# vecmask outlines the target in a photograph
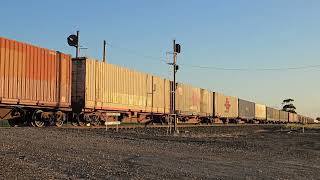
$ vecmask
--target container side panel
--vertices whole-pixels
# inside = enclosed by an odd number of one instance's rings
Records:
[[[23,99],[23,100],[27,98],[26,95],[26,81],[27,77],[26,68],[26,46],[25,44],[21,44],[21,55],[22,53],[21,61],[22,59],[21,68],[21,78],[20,76],[21,80],[21,99]]]
[[[12,40],[1,38],[0,41],[0,67],[1,71],[0,74],[1,98],[6,100],[6,103],[26,105],[37,105],[55,108],[57,104],[56,103],[53,94],[53,87],[58,84],[53,84],[54,78],[51,77],[55,70],[54,64],[51,60],[50,53],[55,57],[55,52],[47,49],[42,48]],[[67,56],[66,61],[70,61],[70,55],[62,55]],[[66,105],[70,104],[70,102],[65,101]]]
[[[192,86],[180,83],[178,83],[176,91],[176,108],[181,114],[188,115],[194,115],[198,116],[201,114],[200,109],[200,103],[201,99],[200,88],[192,87]]]
[[[209,91],[204,89],[200,89],[200,94],[201,98],[200,103],[200,108],[201,116],[211,116],[213,115],[212,102],[212,92]]]
[[[256,102],[255,107],[255,119],[260,120],[266,120],[267,118],[266,106],[261,104],[257,104]]]
[[[4,43],[3,54],[2,52],[4,59],[4,71],[5,69],[4,74],[4,90],[3,97],[5,98],[9,98],[9,78],[10,64],[9,47],[9,42],[8,40],[4,40],[3,45]]]
[[[0,37],[0,99],[3,98],[4,98],[4,89],[5,73],[5,41],[4,39]]]
[[[227,96],[221,93],[214,92],[214,105],[215,103],[214,112],[215,113],[214,115],[215,117],[226,118],[237,118],[238,116],[238,98],[230,96]]]
[[[280,119],[279,114],[279,110],[273,108],[267,107],[267,120],[270,121],[279,121],[279,117]]]
[[[280,111],[280,121],[283,122],[288,122],[288,116],[289,116],[288,112],[282,111]]]
[[[255,103],[248,101],[240,99],[239,100],[239,118],[243,119],[250,120],[254,119],[255,113]]]

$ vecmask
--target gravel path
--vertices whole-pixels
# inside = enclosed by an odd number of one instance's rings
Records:
[[[183,129],[178,136],[168,136],[165,129],[152,129],[122,130],[117,133],[111,130],[107,132],[103,129],[70,129],[48,128],[0,128],[0,179],[123,179],[309,179],[320,179],[320,130],[307,130],[304,134],[294,131],[282,131],[278,128],[246,127],[232,127],[196,128]]]

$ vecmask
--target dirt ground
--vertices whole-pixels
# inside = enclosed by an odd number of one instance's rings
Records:
[[[121,130],[117,133],[112,130],[94,129],[36,128],[0,128],[0,179],[309,179],[320,179],[320,130],[308,130],[304,132],[268,126],[246,126],[244,127],[208,127],[180,129],[180,135],[166,135],[166,129],[151,129]]]

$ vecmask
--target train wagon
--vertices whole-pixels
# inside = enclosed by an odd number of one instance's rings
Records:
[[[238,107],[239,105],[238,109],[239,113],[238,112],[239,118],[239,119],[244,120],[246,122],[252,122],[255,116],[255,103],[253,102],[248,101],[241,99],[239,99],[238,102]]]
[[[282,111],[280,111],[280,117],[279,115],[280,118],[279,119],[281,123],[287,123],[288,121],[288,115],[289,117],[288,112]]]
[[[290,113],[289,111],[288,116],[288,122],[291,123],[298,123],[299,122],[298,115],[295,113]]]
[[[200,115],[201,121],[207,122],[211,120],[213,116],[213,93],[211,91],[204,89],[200,89]]]
[[[75,117],[74,124],[83,125],[90,122],[93,125],[97,125],[102,121],[109,121],[120,120],[124,122],[140,122],[149,121],[153,118],[164,118],[164,114],[170,113],[170,81],[168,80],[145,73],[135,71],[117,65],[109,64],[93,59],[84,57],[82,58],[76,58],[72,59],[73,68],[72,71],[73,76],[72,83],[72,106]]]
[[[201,99],[201,89],[190,85],[181,83],[177,83],[176,94],[176,110],[179,115],[179,120],[183,122],[199,122],[200,120],[199,118],[201,114],[201,102],[200,104]],[[210,107],[210,102],[207,102],[211,95],[207,94],[207,96],[208,97],[204,97],[203,96],[205,105],[203,103],[203,107],[204,114],[208,112],[210,113],[207,106],[209,105]],[[209,93],[202,91],[202,92],[204,96],[206,95],[204,93]]]
[[[65,113],[71,110],[71,56],[63,53],[12,40],[6,38],[0,37],[0,119],[7,119],[11,126],[15,126],[19,124],[29,123],[34,126],[41,127],[47,123],[61,126],[66,117]]]
[[[237,97],[227,96],[221,93],[215,92],[213,92],[213,99],[214,103],[213,114],[214,118],[217,119],[221,120],[225,122],[233,121],[237,119],[238,117],[238,99]]]
[[[263,122],[267,120],[267,118],[266,105],[261,104],[257,104],[256,102],[255,107],[255,120],[260,121],[258,122]]]
[[[307,117],[302,115],[298,114],[298,122],[302,124],[307,124]]]
[[[313,118],[309,117],[308,116],[306,122],[307,120],[307,124],[314,124],[315,122],[315,120]]]
[[[299,123],[304,124],[311,124],[315,123],[315,120],[313,118],[301,115],[298,115],[298,119]]]
[[[267,122],[275,123],[279,123],[280,121],[280,111],[277,109],[269,107],[267,107]]]

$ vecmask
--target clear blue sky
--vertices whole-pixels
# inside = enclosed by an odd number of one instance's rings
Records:
[[[112,46],[108,47],[108,62],[170,78],[169,67],[159,60],[169,58],[165,53],[171,50],[171,45],[174,38],[182,44],[182,52],[177,59],[179,63],[228,68],[266,68],[289,67],[320,64],[320,0],[232,0],[228,1],[222,0],[135,0],[75,1],[71,0],[39,1],[32,0],[24,1],[9,0],[1,2],[0,11],[1,22],[0,35],[7,37],[74,54],[74,50],[66,45],[66,37],[77,30],[81,32],[81,44],[89,49],[83,51],[83,55],[100,58],[102,53],[102,40],[106,39]],[[177,80],[184,82],[264,104],[274,107],[279,107],[282,100],[288,97],[295,99],[298,112],[315,117],[320,115],[320,68],[286,71],[223,71],[208,69],[200,69],[181,65]]]

